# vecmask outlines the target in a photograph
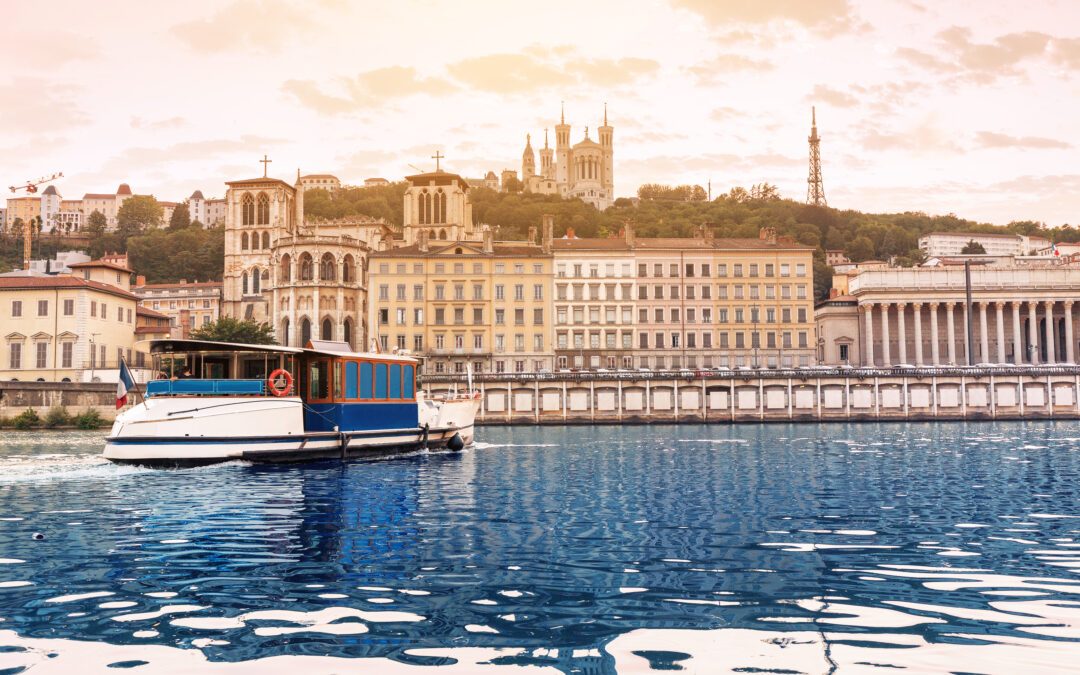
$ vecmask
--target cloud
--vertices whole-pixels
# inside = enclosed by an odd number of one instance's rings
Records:
[[[1013,148],[1036,149],[1069,149],[1074,147],[1070,144],[1060,140],[1045,137],[1029,136],[1019,137],[987,131],[976,132],[976,140],[980,148]]]
[[[721,54],[705,62],[687,68],[686,70],[694,76],[699,84],[715,84],[723,81],[727,76],[737,72],[749,71],[754,72],[764,72],[774,69],[774,64],[768,61],[756,59],[736,54]]]
[[[364,72],[353,78],[340,79],[336,82],[339,93],[328,93],[316,82],[309,80],[288,80],[282,86],[282,90],[302,104],[321,114],[334,115],[369,110],[372,106],[384,105],[390,100],[421,94],[440,95],[454,91],[457,87],[443,79],[422,77],[413,67],[393,66]]]
[[[333,81],[335,91],[329,92],[313,80],[290,80],[283,83],[282,90],[302,104],[322,114],[343,114],[415,95],[441,96],[469,89],[477,91],[513,95],[556,88],[565,90],[572,87],[595,86],[610,87],[629,84],[657,72],[661,65],[654,60],[632,57],[617,59],[588,59],[579,57],[572,49],[542,48],[533,46],[518,54],[493,54],[465,59],[448,64],[444,73],[424,75],[409,66],[394,66],[363,72],[355,77]]]
[[[1027,64],[1040,60],[1049,60],[1067,68],[1080,68],[1080,38],[1059,38],[1037,31],[1006,33],[986,42],[974,41],[971,29],[959,26],[954,26],[937,33],[937,53],[906,47],[898,48],[895,53],[898,57],[922,69],[978,84],[987,84],[1002,78],[1025,76]]]
[[[728,106],[721,106],[711,111],[709,115],[710,119],[717,122],[729,122],[746,115],[745,112],[736,108]]]
[[[84,34],[61,30],[45,32],[37,31],[10,30],[5,32],[4,38],[0,43],[0,61],[19,64],[19,70],[52,70],[73,62],[81,62],[97,58],[101,53],[98,43],[91,37]]]
[[[0,100],[5,102],[0,108],[0,130],[10,133],[53,132],[89,123],[88,115],[77,105],[75,97],[80,92],[81,87],[50,82],[40,78],[16,77],[12,82],[0,85]]]
[[[283,139],[253,135],[245,135],[237,139],[217,139],[198,141],[185,141],[166,146],[148,147],[131,147],[107,160],[93,176],[134,175],[140,171],[186,161],[202,161],[239,152],[252,152],[252,162],[250,171],[254,172],[255,157],[264,152],[271,146],[289,143]]]
[[[695,12],[714,27],[735,24],[766,24],[776,22],[789,22],[808,28],[830,31],[846,29],[852,27],[854,20],[852,8],[847,0],[672,0],[673,6]]]
[[[815,86],[808,99],[813,102],[819,101],[837,107],[844,108],[857,106],[860,99],[853,95],[830,87],[821,83]]]
[[[157,129],[155,130],[174,128],[179,128],[187,125],[187,120],[182,117],[176,116],[158,120],[147,120],[137,116],[133,116],[130,121],[130,127],[137,129]]]
[[[915,154],[927,154],[962,151],[964,149],[955,141],[955,136],[939,127],[932,118],[927,118],[907,130],[895,131],[884,130],[874,126],[865,131],[860,139],[863,150],[886,151],[903,151]]]
[[[293,3],[286,0],[237,0],[206,19],[199,19],[172,26],[170,32],[193,49],[206,52],[243,51],[255,51],[274,52],[299,39],[316,31],[319,26],[313,18],[320,16],[326,6],[335,6],[340,3],[330,0],[319,0],[314,7],[306,3]]]

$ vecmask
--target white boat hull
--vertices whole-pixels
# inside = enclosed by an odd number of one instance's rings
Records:
[[[429,403],[421,409],[420,426],[415,428],[318,432],[304,432],[303,405],[299,398],[154,397],[119,415],[106,442],[104,457],[114,462],[150,465],[189,466],[236,460],[271,462],[290,462],[337,458],[358,458],[427,449],[441,449],[457,445],[453,440],[458,435],[463,445],[471,444],[474,436],[473,420],[479,403],[474,398]]]

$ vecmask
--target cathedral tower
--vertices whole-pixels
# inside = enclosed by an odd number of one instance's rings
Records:
[[[565,123],[565,116],[563,107],[560,117],[560,123],[555,126],[556,138],[556,147],[555,151],[556,159],[556,171],[555,178],[561,189],[565,192],[565,186],[571,181],[570,172],[570,136],[571,126]]]
[[[599,127],[600,144],[603,152],[602,186],[608,193],[609,198],[613,199],[613,127],[609,125],[607,115],[607,105],[605,102],[604,107],[604,118],[603,125]]]
[[[527,133],[527,142],[523,153],[522,162],[522,181],[527,182],[530,177],[536,174],[535,167],[535,156],[534,151],[531,145],[531,135]]]
[[[541,165],[540,174],[546,179],[551,180],[555,180],[554,152],[548,145],[548,131],[545,127],[544,146],[539,152]]]

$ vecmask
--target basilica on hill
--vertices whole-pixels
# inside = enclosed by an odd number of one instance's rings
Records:
[[[599,142],[590,138],[589,127],[585,127],[584,138],[571,146],[571,126],[565,122],[565,109],[561,112],[560,123],[555,125],[555,149],[549,147],[548,134],[545,128],[544,145],[539,151],[540,164],[537,172],[536,155],[531,142],[531,134],[527,134],[522,159],[522,181],[525,192],[541,194],[555,194],[567,198],[579,198],[601,210],[605,210],[612,205],[614,200],[613,177],[613,127],[608,123],[607,110],[605,103],[602,125],[597,128]]]

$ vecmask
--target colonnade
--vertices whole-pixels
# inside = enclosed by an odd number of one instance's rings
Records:
[[[863,315],[863,365],[891,366],[900,364],[925,365],[967,364],[969,354],[974,354],[973,363],[1011,363],[1016,364],[1075,363],[1073,300],[977,300],[972,303],[972,344],[969,344],[965,301],[907,302],[861,302],[859,308]],[[897,333],[894,340],[891,334],[894,325]]]

